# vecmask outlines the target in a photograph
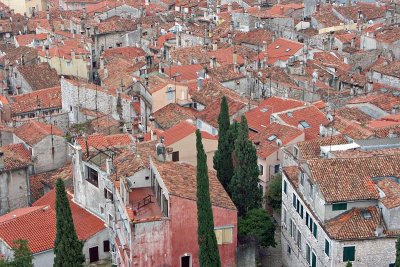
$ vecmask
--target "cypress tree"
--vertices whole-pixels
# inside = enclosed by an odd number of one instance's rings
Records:
[[[207,162],[207,157],[204,151],[201,135],[199,129],[196,132],[197,163],[197,207],[198,229],[199,260],[200,267],[219,267],[221,266],[217,242],[214,230],[214,226],[212,208],[210,196]]]
[[[248,210],[261,208],[262,200],[262,194],[258,187],[259,175],[257,160],[256,150],[252,143],[248,138],[248,127],[246,118],[242,116],[237,138],[235,142],[234,158],[235,166],[234,173],[231,181],[229,187],[232,199],[238,209],[239,216],[244,216]]]
[[[399,236],[396,243],[396,254],[395,267],[400,267],[400,236]]]
[[[82,251],[83,247],[83,242],[79,241],[76,233],[74,225],[70,206],[65,189],[64,182],[60,179],[58,179],[56,185],[56,226],[57,230],[56,235],[54,253],[55,251],[54,267],[74,267],[83,266],[84,260],[85,262],[85,257]]]
[[[229,183],[233,174],[233,170],[232,157],[233,146],[231,141],[229,137],[230,121],[229,116],[229,110],[227,102],[227,97],[223,96],[221,101],[220,112],[218,118],[218,150],[215,152],[213,160],[213,166],[217,173],[217,177],[227,192]]]

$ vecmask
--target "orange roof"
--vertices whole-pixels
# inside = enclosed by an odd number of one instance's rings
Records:
[[[170,67],[165,68],[164,71],[170,78],[173,78],[173,76],[178,74],[177,79],[178,82],[192,80],[196,80],[197,78],[197,72],[198,72],[203,69],[202,65],[198,64],[193,64],[191,65],[178,65],[180,66],[175,65]]]
[[[9,170],[23,168],[27,166],[32,164],[31,157],[30,153],[29,152],[22,143],[18,143],[20,144],[11,144],[6,146],[0,147],[0,151],[4,153],[4,164],[5,170]]]
[[[367,126],[371,128],[382,128],[384,127],[396,125],[400,125],[400,114],[390,114],[392,115],[388,115],[377,120],[370,121]]]
[[[217,64],[221,64],[219,65],[226,64],[233,64],[233,55],[235,51],[235,48],[233,47],[229,47],[227,48],[221,48],[214,51],[211,51],[207,53],[209,57],[215,57],[217,61]],[[243,57],[238,54],[237,55],[237,64],[240,65],[244,64],[244,61]]]
[[[244,114],[247,120],[249,128],[250,128],[256,131],[263,131],[264,127],[270,124],[270,117],[272,113],[280,112],[291,109],[303,106],[306,103],[301,101],[292,99],[287,99],[276,97],[270,97],[260,103],[258,107],[249,111]]]
[[[186,121],[181,121],[181,122],[177,124],[171,128],[166,131],[163,132],[162,135],[164,138],[164,142],[165,146],[169,146],[192,134],[196,131],[196,127],[192,124]],[[214,136],[208,133],[202,131],[201,134],[203,138],[217,140],[217,137]]]
[[[35,91],[29,93],[17,95],[12,97],[12,103],[11,110],[13,114],[18,113],[31,112],[39,108],[39,104],[42,110],[44,109],[60,107],[60,109],[62,105],[61,100],[61,89],[58,85],[58,87],[49,88]]]
[[[88,136],[87,142],[89,147],[97,148],[98,149],[110,147],[121,147],[130,145],[133,142],[129,134],[120,134],[108,135],[108,136],[101,134],[95,134]],[[86,150],[86,143],[83,137],[77,137],[76,140],[82,148],[84,150]]]
[[[321,124],[325,125],[329,122],[324,113],[321,112],[317,107],[313,106],[309,106],[307,107],[290,110],[286,112],[282,112],[278,114],[279,118],[289,125],[301,128],[299,129],[304,129],[305,135],[305,140],[310,140],[319,137],[319,128]]]
[[[157,40],[157,48],[160,49],[161,49],[165,42],[167,41],[175,38],[175,34],[171,33],[173,32],[168,32],[167,34],[160,36]]]
[[[41,122],[34,120],[29,120],[24,124],[17,128],[14,133],[17,136],[25,142],[30,145],[31,145],[35,144],[39,142],[44,138],[50,135],[64,136],[64,132],[61,129],[54,125]]]
[[[15,37],[20,47],[21,46],[26,46],[30,44],[35,40],[46,40],[47,38],[47,34],[43,33],[39,34],[33,34],[19,35]]]
[[[104,57],[108,57],[117,56],[123,57],[125,59],[134,59],[140,57],[144,57],[146,54],[144,50],[140,48],[134,47],[118,47],[116,48],[108,49],[103,53]]]
[[[274,42],[269,45],[268,45],[266,53],[265,52],[261,52],[260,58],[267,57],[267,63],[271,65],[280,60],[284,61],[288,60],[291,56],[295,55],[298,51],[304,47],[304,44],[291,40],[283,38],[279,38],[274,41]]]

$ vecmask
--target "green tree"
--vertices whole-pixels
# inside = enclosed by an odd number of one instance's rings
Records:
[[[207,159],[202,142],[201,133],[197,129],[196,134],[197,162],[197,207],[198,229],[199,260],[201,267],[219,267],[221,266],[217,242],[214,230],[214,226],[212,208],[209,187],[209,181],[207,163]]]
[[[400,236],[399,236],[396,243],[396,254],[395,267],[400,267]]]
[[[233,148],[232,143],[229,137],[230,122],[228,105],[227,98],[223,95],[221,102],[220,108],[220,112],[218,118],[218,148],[214,155],[213,162],[213,166],[217,173],[217,177],[227,192],[228,190],[228,186],[233,174],[232,154]]]
[[[14,240],[13,242],[13,246],[12,248],[14,256],[14,260],[11,262],[11,266],[20,267],[33,267],[33,257],[31,252],[28,246],[28,241],[19,239],[20,240]]]
[[[229,185],[232,199],[238,209],[239,216],[244,216],[248,210],[260,208],[262,203],[262,192],[258,189],[259,175],[259,171],[257,163],[257,159],[256,150],[252,143],[248,138],[248,127],[246,118],[242,116],[237,138],[235,142],[234,159],[235,165],[234,174]]]
[[[33,257],[31,252],[28,246],[28,244],[27,240],[23,240],[19,239],[13,241],[12,252],[13,250],[14,259],[11,261],[7,261],[3,259],[0,260],[0,267],[33,267]]]
[[[281,174],[277,174],[273,179],[270,185],[268,190],[267,197],[268,202],[274,210],[280,210],[281,206],[282,198],[282,176]]]
[[[347,262],[346,267],[352,267],[352,263],[351,262]]]
[[[260,246],[267,247],[271,246],[275,247],[276,244],[274,236],[275,236],[275,226],[271,219],[268,215],[264,209],[260,208],[258,209],[253,209],[248,211],[246,215],[238,220],[238,224],[239,236],[245,238],[255,240]]]
[[[71,211],[64,184],[62,180],[58,178],[56,185],[56,227],[57,229],[54,249],[55,253],[54,265],[52,266],[59,267],[74,267],[83,266],[84,260],[85,262],[85,257],[82,251],[83,247],[83,242],[79,241],[77,236],[74,225]]]

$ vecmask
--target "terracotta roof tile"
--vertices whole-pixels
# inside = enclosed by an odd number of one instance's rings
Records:
[[[32,164],[30,152],[28,151],[22,143],[18,143],[20,144],[11,144],[6,146],[0,147],[0,151],[4,153],[4,169],[7,170],[11,170],[15,169],[24,168]]]
[[[345,240],[364,239],[375,238],[376,236],[375,232],[380,220],[379,213],[374,205],[366,208],[354,208],[342,214],[337,217],[330,220],[325,224],[325,229],[328,234],[332,239],[339,240]],[[362,216],[366,212],[370,214],[371,218],[367,219]]]
[[[92,147],[97,149],[101,149],[113,147],[125,147],[131,145],[133,141],[130,135],[128,134],[118,134],[110,135],[96,134],[92,134],[94,135],[89,135],[88,138],[87,143],[89,147]],[[83,151],[87,150],[86,149],[86,143],[83,137],[78,137],[77,139],[76,137],[76,142],[81,146]]]
[[[289,126],[273,123],[268,125],[259,132],[251,136],[252,143],[257,143],[256,148],[257,146],[257,153],[258,157],[264,159],[273,153],[279,150],[281,146],[276,143],[277,138],[282,141],[282,145],[286,145],[302,135],[303,135],[303,131],[299,129]],[[271,137],[275,136],[273,139]],[[267,139],[271,138],[271,140]]]
[[[196,167],[190,164],[175,162],[162,162],[153,161],[170,194],[179,197],[185,198],[196,201]],[[235,210],[236,208],[232,201],[218,180],[214,171],[209,171],[210,196],[212,205],[221,207],[223,208]]]
[[[61,129],[54,125],[48,124],[34,120],[30,120],[25,123],[16,129],[14,133],[17,136],[29,145],[31,145],[35,144],[39,142],[44,138],[50,135],[64,136],[64,132]]]
[[[324,198],[327,203],[348,201],[363,200],[379,199],[379,193],[371,178],[389,176],[400,177],[400,167],[398,163],[400,160],[400,155],[395,155],[388,155],[367,157],[353,158],[316,159],[307,160],[308,165],[312,179],[319,187]]]
[[[55,69],[52,69],[48,63],[41,63],[32,67],[32,65],[28,65],[18,66],[17,69],[29,85],[31,86],[32,90],[36,90],[48,88],[55,87],[60,85],[59,77]]]
[[[190,120],[194,121],[196,119],[195,116],[195,111],[189,108],[186,108],[174,103],[171,103],[166,106],[156,111],[156,112],[152,114],[155,119],[156,124],[164,130],[166,130],[172,127],[180,122],[184,120]]]
[[[300,142],[296,145],[298,148],[302,159],[308,159],[319,158],[321,153],[321,151],[320,147],[322,146],[331,145],[346,144],[348,143],[343,135],[335,135],[335,136],[316,139],[308,141]]]
[[[35,111],[40,107],[41,110],[52,108],[61,108],[62,104],[61,103],[61,87],[55,87],[39,90],[29,93],[17,95],[12,97],[11,113],[16,114]]]
[[[304,44],[291,40],[282,38],[278,38],[272,43],[267,47],[267,51],[264,51],[260,53],[259,58],[262,59],[266,57],[269,65],[272,65],[279,60],[285,61],[289,59],[291,56],[295,55],[298,51],[304,47]]]
[[[376,183],[379,188],[383,191],[384,195],[385,196],[381,197],[380,201],[386,208],[391,209],[400,206],[400,184],[392,179],[388,178],[383,178],[385,179],[380,180]]]

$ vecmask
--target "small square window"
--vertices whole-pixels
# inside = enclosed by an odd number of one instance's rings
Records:
[[[109,240],[104,240],[103,243],[103,248],[104,252],[109,252],[110,250],[110,244]]]
[[[355,259],[355,246],[350,246],[346,247],[343,247],[343,262],[354,261]]]
[[[332,206],[332,211],[336,211],[347,210],[347,203],[334,203]]]

